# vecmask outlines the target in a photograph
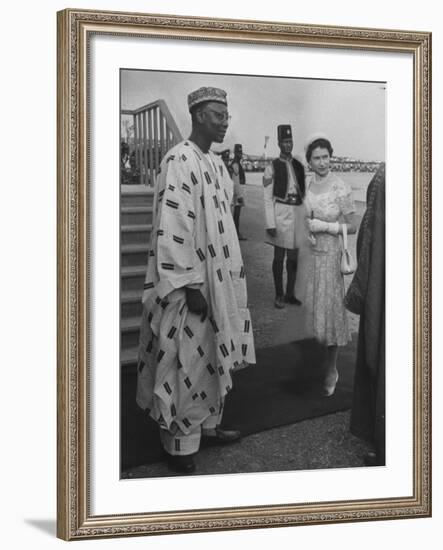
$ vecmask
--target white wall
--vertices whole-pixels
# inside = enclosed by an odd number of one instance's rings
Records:
[[[0,218],[2,242],[1,298],[3,351],[1,396],[0,400],[2,427],[0,434],[2,523],[1,542],[3,548],[49,549],[62,547],[64,543],[54,538],[55,524],[55,376],[56,323],[55,310],[56,268],[55,245],[56,220],[55,172],[56,40],[55,11],[68,7],[285,21],[305,23],[433,31],[434,76],[434,184],[433,202],[437,211],[434,217],[434,304],[441,304],[443,216],[439,215],[442,196],[443,169],[439,162],[442,133],[443,66],[441,62],[443,35],[437,2],[430,0],[387,4],[386,0],[373,0],[369,3],[344,0],[290,3],[286,0],[265,3],[228,0],[217,2],[166,0],[127,1],[123,2],[82,0],[76,7],[60,1],[7,3],[2,8],[2,132],[2,171],[1,175],[2,211]],[[278,548],[294,547],[355,549],[388,548],[392,543],[407,550],[422,545],[426,548],[440,548],[443,527],[442,438],[443,398],[442,352],[436,345],[442,332],[441,308],[435,305],[434,310],[434,453],[434,517],[430,519],[188,535],[82,542],[82,546],[101,548],[225,548],[227,544],[236,547],[248,544]],[[31,131],[27,143],[22,139],[25,128]]]

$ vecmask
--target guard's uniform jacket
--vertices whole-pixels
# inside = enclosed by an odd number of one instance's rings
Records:
[[[295,249],[297,224],[304,222],[305,211],[302,203],[305,195],[305,170],[301,162],[294,158],[287,160],[280,157],[273,160],[272,164],[267,166],[263,177],[265,216],[266,228],[276,228],[277,233],[275,237],[271,237],[266,232],[266,242],[287,249]]]

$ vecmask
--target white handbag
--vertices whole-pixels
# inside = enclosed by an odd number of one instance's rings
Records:
[[[346,223],[341,224],[342,230],[342,250],[340,267],[342,275],[349,275],[355,272],[357,265],[357,263],[350,253],[348,249],[347,231],[347,227]]]

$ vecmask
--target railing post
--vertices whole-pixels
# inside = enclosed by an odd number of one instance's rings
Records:
[[[142,185],[143,183],[143,159],[142,136],[142,113],[138,113],[138,157],[139,163],[138,161],[139,171],[139,184]]]
[[[165,153],[164,132],[164,118],[162,113],[159,109],[159,127],[160,133],[159,137],[160,141],[160,156],[163,157]]]
[[[159,166],[158,151],[158,107],[154,107],[156,108],[153,110],[154,128],[154,163],[155,173],[159,172],[158,171]]]
[[[146,116],[146,111],[143,111],[142,115],[143,119],[143,153],[144,167],[144,171],[143,184],[146,185],[148,184],[148,162],[147,139]]]
[[[149,158],[149,165],[150,185],[153,186],[154,184],[154,176],[155,172],[153,160],[153,152],[152,129],[153,128],[152,121],[152,110],[150,109],[146,112],[148,112],[148,136]]]
[[[139,164],[138,153],[138,133],[137,118],[137,114],[134,114],[133,121],[134,119],[134,151],[135,169],[136,171]]]

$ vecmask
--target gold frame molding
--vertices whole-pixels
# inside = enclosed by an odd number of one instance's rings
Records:
[[[68,9],[58,13],[58,163],[57,172],[58,336],[58,379],[57,402],[58,410],[57,535],[66,540],[90,538],[242,529],[311,524],[424,517],[431,516],[431,183],[431,33],[421,32],[321,26],[268,22]],[[411,53],[414,65],[414,169],[413,316],[414,405],[413,496],[402,498],[261,506],[100,516],[91,515],[89,503],[88,462],[88,211],[88,140],[87,55],[90,36],[100,34],[233,42]]]

